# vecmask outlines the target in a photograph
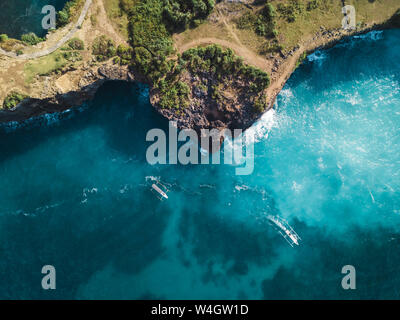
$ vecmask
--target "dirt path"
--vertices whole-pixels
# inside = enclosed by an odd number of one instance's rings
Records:
[[[265,71],[270,72],[272,66],[272,62],[266,59],[247,48],[245,45],[243,45],[233,28],[227,21],[222,13],[218,9],[217,12],[218,17],[222,22],[231,36],[233,41],[221,39],[210,37],[197,39],[183,45],[178,48],[179,52],[181,53],[193,47],[199,46],[201,45],[216,44],[220,45],[224,47],[231,48],[238,56],[242,57],[247,64],[255,66]]]
[[[232,27],[226,20],[224,15],[220,13],[220,12],[217,8],[217,11],[218,15],[227,29],[230,34],[231,34],[233,38],[237,43],[239,45],[242,47],[244,47],[242,43],[235,32],[234,31]]]
[[[271,62],[259,56],[255,53],[245,47],[230,41],[211,37],[209,38],[203,38],[194,40],[179,47],[179,52],[182,53],[187,50],[193,47],[196,47],[201,45],[216,44],[220,45],[224,47],[231,48],[238,56],[242,57],[247,64],[254,65],[261,69],[266,71],[270,69]]]
[[[83,22],[92,3],[92,0],[86,0],[80,16],[78,20],[70,31],[52,47],[48,48],[38,52],[27,54],[17,55],[17,53],[4,51],[3,49],[0,49],[0,54],[6,55],[6,56],[20,60],[27,60],[34,59],[48,55],[55,51],[64,45],[68,41],[72,38],[78,29],[79,29]]]
[[[97,1],[99,10],[100,11],[96,12],[97,18],[99,22],[105,21],[103,22],[105,23],[101,25],[97,28],[101,31],[105,34],[106,34],[118,44],[122,44],[128,45],[127,41],[115,30],[111,22],[108,18],[104,4],[104,0],[99,0],[101,1]]]

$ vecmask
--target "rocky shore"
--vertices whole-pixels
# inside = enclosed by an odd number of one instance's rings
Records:
[[[99,67],[98,66],[89,68],[86,69],[82,77],[76,90],[70,91],[66,93],[56,94],[43,99],[33,98],[26,99],[13,109],[9,110],[0,110],[0,123],[15,121],[21,121],[40,116],[47,113],[61,112],[72,107],[75,107],[80,105],[86,101],[93,99],[98,89],[107,81],[135,81],[134,75],[130,73],[127,67],[116,66],[107,64]]]
[[[53,82],[53,88],[46,97],[36,98],[29,98],[25,100],[12,110],[0,110],[0,123],[15,121],[21,121],[48,113],[59,112],[80,105],[84,102],[92,99],[99,88],[107,81],[145,81],[126,66],[120,66],[108,63],[101,65],[83,66],[78,70],[64,71],[74,74],[77,79],[67,92],[58,89],[54,90],[55,85],[59,87],[62,76]],[[155,88],[150,90],[150,100],[152,104],[160,114],[170,120],[177,121],[179,128],[230,128],[245,129],[249,127],[259,118],[260,114],[254,114],[247,105],[248,101],[241,95],[236,95],[235,90],[227,90],[223,98],[225,103],[216,105],[208,95],[201,91],[197,85],[197,77],[187,80],[192,86],[192,93],[189,106],[185,108],[179,116],[167,109],[163,109],[158,106],[158,92]],[[316,50],[328,48],[347,37],[365,33],[375,30],[400,27],[397,22],[389,21],[382,24],[365,25],[363,28],[348,32],[340,29],[328,30],[321,28],[319,32],[312,37],[285,54],[282,53],[271,57],[273,67],[271,73],[271,83],[266,91],[268,109],[273,108],[277,96],[297,66],[299,60],[305,53],[309,54]]]

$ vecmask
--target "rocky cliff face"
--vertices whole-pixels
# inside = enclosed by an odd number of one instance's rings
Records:
[[[34,98],[29,98],[20,103],[17,107],[11,110],[0,110],[0,122],[21,121],[48,113],[60,112],[73,107],[78,106],[88,100],[92,100],[99,87],[107,81],[135,81],[134,75],[130,73],[127,67],[107,64],[104,65],[81,69],[82,75],[77,85],[72,88],[72,90],[65,93],[50,93],[48,97],[42,99]]]
[[[235,82],[226,87],[222,87],[217,100],[210,89],[215,82],[210,74],[192,74],[188,73],[185,82],[190,86],[190,104],[179,111],[159,108],[159,93],[157,89],[150,89],[150,101],[160,114],[170,120],[176,121],[179,128],[214,128],[245,129],[251,126],[258,118],[260,114],[253,111],[254,98],[250,95],[244,82]],[[105,81],[134,81],[147,82],[126,66],[120,66],[106,63],[101,65],[91,65],[83,66],[78,70],[64,70],[64,75],[51,76],[50,82],[44,90],[45,94],[39,97],[26,99],[15,108],[11,110],[0,110],[0,122],[21,121],[48,113],[60,112],[92,99],[99,88]],[[400,13],[384,24],[367,26],[362,30],[349,34],[339,30],[335,32],[324,30],[318,35],[313,38],[309,45],[303,45],[301,49],[297,48],[285,56],[275,57],[277,63],[273,63],[272,75],[278,74],[267,90],[268,108],[272,107],[276,97],[295,68],[296,60],[302,53],[332,46],[346,36],[378,29],[400,27]]]
[[[246,83],[240,80],[236,80],[225,84],[216,80],[212,74],[208,73],[192,74],[189,71],[184,78],[190,89],[189,98],[189,105],[184,107],[178,106],[178,110],[174,109],[161,108],[158,103],[160,94],[158,90],[154,89],[150,91],[150,101],[157,111],[166,118],[172,121],[176,121],[178,128],[209,129],[245,129],[251,126],[258,117],[258,113],[254,111],[253,103],[254,99],[254,94],[250,93]],[[217,84],[219,84],[219,88],[217,96],[214,91]]]

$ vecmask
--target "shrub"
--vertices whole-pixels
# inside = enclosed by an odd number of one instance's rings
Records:
[[[117,56],[113,58],[113,63],[116,64],[121,64],[121,58]]]
[[[285,4],[283,3],[279,3],[277,9],[280,14],[284,17],[285,17],[288,22],[294,22],[297,18],[298,15],[303,13],[304,11],[304,4],[299,0],[290,0],[289,2]]]
[[[8,38],[7,34],[0,34],[0,42],[5,42],[9,39]]]
[[[178,109],[182,107],[186,107],[188,104],[188,100],[190,89],[188,85],[183,82],[179,81],[171,85],[167,85],[164,81],[160,86],[160,90],[162,94],[159,104],[161,108],[166,108],[170,109],[174,108]]]
[[[266,95],[262,94],[261,96],[256,98],[253,105],[253,111],[256,113],[260,113],[264,112],[267,108],[267,99]]]
[[[69,0],[65,5],[63,9],[57,13],[57,27],[62,27],[69,23],[75,12],[77,5],[82,1],[80,0]]]
[[[103,35],[96,38],[95,39],[93,43],[92,50],[93,53],[96,57],[97,61],[104,61],[116,55],[117,50],[113,41],[104,35]]]
[[[122,45],[119,45],[117,48],[117,55],[123,59],[130,60],[132,56],[132,49],[130,47]]]
[[[16,91],[12,91],[12,92],[8,94],[3,103],[3,108],[8,110],[13,108],[25,99],[29,97],[28,96],[23,94]]]
[[[262,15],[269,21],[276,17],[276,11],[273,5],[269,3],[268,2],[262,11]]]
[[[31,32],[32,33],[25,34],[21,36],[21,40],[26,44],[31,45],[35,45],[43,41],[44,41],[44,39],[37,36],[35,33]]]
[[[181,30],[186,28],[191,25],[194,26],[198,25],[202,19],[206,18],[211,12],[215,5],[214,0],[166,0],[166,4],[163,10],[163,15],[165,18],[167,26],[171,31]]]
[[[317,9],[320,5],[321,4],[320,0],[312,0],[307,3],[307,11],[311,11]]]
[[[64,26],[69,23],[69,19],[70,19],[69,13],[65,10],[64,9],[60,11],[59,11],[57,15],[57,27],[61,27]]]
[[[275,19],[276,15],[276,11],[273,5],[268,2],[261,10],[259,14],[256,14],[248,12],[243,15],[238,19],[236,23],[239,29],[253,29],[258,35],[270,38],[273,38],[277,36],[277,32],[275,28],[276,23]]]
[[[303,54],[301,55],[296,63],[296,68],[297,68],[304,62],[307,57],[307,52],[303,52]]]
[[[254,26],[257,20],[257,16],[249,12],[248,12],[244,14],[236,21],[236,24],[239,29],[250,29],[254,28]]]
[[[129,17],[129,29],[131,46],[133,47],[132,66],[139,70],[156,86],[163,76],[172,68],[172,64],[167,61],[166,57],[173,53],[173,43],[171,37],[171,33],[177,30],[181,30],[191,26],[197,26],[205,19],[212,10],[215,4],[214,0],[143,0],[139,1],[131,0],[121,0],[121,9],[128,13]]]
[[[213,80],[211,87],[211,98],[217,102],[221,99],[221,95],[224,85],[233,81],[238,81],[238,83],[246,84],[246,94],[254,94],[259,95],[269,84],[270,80],[268,74],[254,67],[243,64],[243,59],[235,55],[231,49],[224,49],[217,45],[210,45],[206,47],[193,48],[186,51],[177,59],[173,72],[168,75],[165,79],[161,79],[158,83],[158,87],[160,91],[160,100],[159,104],[161,108],[176,108],[188,106],[188,99],[190,92],[189,86],[185,83],[179,80],[182,71],[186,70],[194,74],[208,74]]]
[[[284,49],[282,45],[277,41],[276,40],[271,42],[266,42],[262,44],[260,50],[259,49],[259,54],[263,54],[263,55],[274,52],[278,52]]]
[[[68,41],[68,47],[73,50],[84,50],[84,43],[81,39],[77,38],[72,38],[72,39]]]
[[[173,53],[171,33],[175,31],[198,25],[207,17],[214,7],[216,1],[210,0],[121,0],[120,5],[122,10],[129,14],[129,30],[131,49],[121,46],[116,50],[117,58],[114,59],[114,63],[124,63],[131,57],[131,66],[140,73],[160,91],[160,99],[159,104],[161,108],[178,108],[187,106],[191,88],[182,79],[182,71],[189,71],[193,74],[198,74],[203,72],[210,73],[217,83],[224,81],[238,81],[243,84],[249,83],[249,94],[258,94],[268,86],[270,80],[268,74],[258,69],[244,64],[242,59],[234,55],[231,49],[224,50],[219,46],[213,45],[203,48],[194,48],[185,52],[175,60],[166,58]],[[248,21],[242,21],[254,28],[259,27],[259,32],[267,36],[275,36],[275,21],[276,11],[272,5],[266,5],[264,9],[252,19],[251,15],[247,15]],[[99,50],[99,54],[104,55],[103,51]],[[215,96],[219,93],[214,90]]]

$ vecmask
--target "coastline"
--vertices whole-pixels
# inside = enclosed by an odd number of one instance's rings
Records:
[[[308,56],[316,51],[329,49],[335,46],[342,41],[357,36],[370,33],[370,32],[394,29],[399,29],[400,27],[394,24],[390,24],[390,20],[380,24],[374,24],[371,26],[367,26],[363,29],[350,32],[345,31],[341,29],[332,30],[324,30],[329,36],[319,36],[317,35],[310,40],[307,41],[308,45],[299,47],[295,52],[296,54],[291,55],[291,62],[292,70],[283,75],[275,85],[273,88],[272,84],[267,90],[269,94],[268,97],[271,97],[268,102],[269,110],[274,106],[277,97],[295,70],[297,69],[296,64],[304,53]]]
[[[108,63],[97,65],[84,66],[78,70],[78,73],[83,71],[78,86],[73,90],[62,93],[54,93],[48,97],[43,98],[29,98],[24,100],[14,108],[10,110],[0,110],[0,123],[19,122],[38,117],[44,114],[50,114],[58,112],[62,112],[68,109],[76,107],[89,100],[92,100],[99,88],[107,81],[137,81],[147,83],[144,79],[125,66],[119,66]],[[298,66],[298,62],[305,54],[309,55],[316,51],[329,49],[345,39],[374,31],[378,31],[388,29],[397,29],[400,27],[390,20],[378,24],[366,25],[364,28],[348,32],[342,29],[338,29],[328,30],[321,27],[320,31],[312,37],[304,41],[286,55],[281,54],[277,57],[270,60],[274,67],[275,71],[271,73],[271,81],[270,86],[266,89],[267,97],[267,106],[266,110],[255,118],[249,119],[245,123],[241,129],[247,129],[266,112],[273,108],[277,97],[291,76]],[[154,97],[153,89],[150,85],[150,101],[154,108],[163,116],[166,115],[157,107]],[[77,72],[73,70],[70,72]]]

